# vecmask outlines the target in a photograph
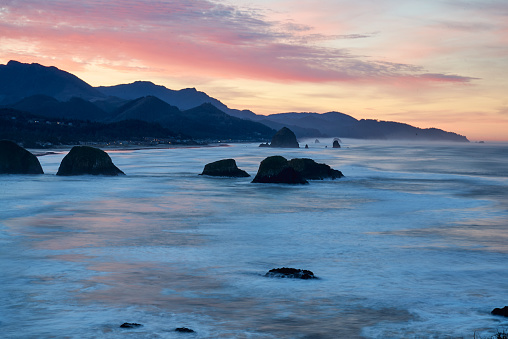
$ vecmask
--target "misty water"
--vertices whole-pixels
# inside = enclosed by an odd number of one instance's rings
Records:
[[[424,144],[390,143],[344,140],[342,149],[331,149],[331,140],[311,141],[308,149],[270,149],[247,143],[216,147],[109,151],[114,163],[127,174],[120,177],[59,177],[55,175],[65,152],[39,157],[46,175],[0,175],[0,336],[6,338],[411,338],[471,338],[475,335],[488,336],[508,327],[508,318],[490,315],[492,308],[508,306],[508,144]],[[338,180],[312,181],[307,185],[252,184],[252,178],[217,178],[198,175],[206,163],[227,158],[235,158],[239,167],[254,176],[261,160],[270,155],[281,155],[287,158],[308,157],[342,171],[346,177]],[[304,280],[268,278],[263,276],[269,269],[285,266],[311,270],[320,279]],[[125,322],[141,323],[143,327],[128,330],[118,327]],[[173,332],[178,327],[193,328],[194,334]]]

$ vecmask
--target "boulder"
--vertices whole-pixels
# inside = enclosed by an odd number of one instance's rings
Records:
[[[305,149],[308,149],[309,147],[307,143],[305,146]]]
[[[258,146],[261,147],[270,147],[270,145],[267,141],[266,143],[262,143]]]
[[[91,175],[107,175],[109,176],[124,175],[124,173],[114,165],[111,159],[107,153],[99,149],[86,146],[75,146],[70,151],[63,159],[58,170],[57,175],[63,176],[82,175],[90,174]]]
[[[296,136],[289,128],[285,127],[282,128],[273,136],[270,147],[285,148],[299,148],[299,144],[297,140]]]
[[[124,324],[120,325],[120,328],[130,328],[128,329],[136,328],[144,326],[143,325],[136,323],[122,323]]]
[[[307,279],[317,279],[312,271],[293,268],[290,268],[285,267],[281,268],[278,268],[272,269],[264,275],[266,276],[265,277],[288,278],[299,279],[309,280]]]
[[[506,306],[501,309],[500,308],[496,308],[493,310],[491,312],[492,315],[497,315],[501,316],[508,317],[508,306]]]
[[[295,169],[290,166],[288,160],[281,156],[272,156],[266,158],[261,162],[257,173],[255,177],[252,182],[255,183],[274,183],[297,184],[306,184],[308,183]]]
[[[11,141],[5,140],[0,140],[0,174],[43,174],[43,170],[37,157],[22,147]]]
[[[325,164],[316,163],[314,160],[306,158],[296,158],[289,161],[289,166],[293,167],[296,171],[300,173],[303,178],[307,180],[315,180],[332,179],[340,178],[344,176],[341,171],[333,169],[329,166]]]
[[[217,176],[226,177],[249,177],[250,175],[246,172],[238,168],[234,159],[225,159],[217,161],[205,165],[203,172],[199,175]]]
[[[195,331],[191,329],[184,327],[179,327],[181,328],[177,328],[173,331],[177,332],[184,333],[195,333]]]
[[[321,142],[317,139],[315,139],[315,142],[316,144],[319,143]]]
[[[333,143],[333,148],[341,148],[341,147],[338,140],[334,140]]]

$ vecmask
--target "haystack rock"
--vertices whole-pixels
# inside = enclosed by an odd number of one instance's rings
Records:
[[[205,165],[203,172],[199,175],[217,176],[224,177],[249,177],[250,175],[246,172],[238,168],[234,159],[225,159],[217,161]]]
[[[284,127],[278,131],[273,137],[271,143],[270,147],[285,148],[299,148],[299,144],[297,140],[296,136],[293,131],[286,127]]]
[[[307,184],[308,182],[302,177],[300,173],[290,166],[288,160],[281,156],[272,156],[266,158],[261,162],[256,176],[252,182],[255,183],[274,183],[297,184]]]
[[[341,171],[333,169],[329,166],[325,164],[316,163],[314,160],[306,158],[296,158],[289,161],[289,166],[293,167],[296,171],[300,173],[303,178],[307,180],[315,180],[332,179],[340,178],[344,176]]]
[[[11,141],[5,140],[0,140],[0,174],[43,174],[43,170],[37,157],[22,147]]]
[[[107,153],[99,149],[86,146],[74,146],[71,150],[63,159],[58,170],[57,175],[63,176],[82,175],[104,175],[111,176],[124,175],[124,173],[114,165],[111,159]]]
[[[338,140],[334,140],[333,143],[333,148],[341,148],[341,147]]]

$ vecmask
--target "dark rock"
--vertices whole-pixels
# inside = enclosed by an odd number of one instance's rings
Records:
[[[501,309],[500,308],[496,308],[493,310],[491,312],[492,315],[497,315],[501,316],[508,317],[508,306],[506,306]]]
[[[201,175],[217,176],[228,177],[249,177],[250,175],[246,172],[238,168],[234,159],[225,159],[217,161],[205,165],[204,169]]]
[[[128,329],[136,328],[144,326],[143,325],[136,323],[122,323],[124,324],[120,325],[120,328],[130,328]]]
[[[282,128],[273,136],[270,147],[287,148],[299,148],[299,144],[297,140],[296,136],[289,128],[285,127]]]
[[[321,142],[317,139],[315,139],[315,142],[316,144],[319,143]]]
[[[43,174],[43,170],[37,157],[22,147],[11,141],[5,140],[0,140],[0,174]]]
[[[272,156],[266,158],[261,162],[256,176],[252,182],[255,183],[275,183],[298,184],[306,184],[308,183],[295,169],[290,166],[288,160],[281,156]]]
[[[299,279],[305,279],[303,280],[311,279],[317,279],[312,271],[293,268],[282,267],[284,268],[280,268],[272,269],[268,272],[265,275],[265,277],[288,278]]]
[[[333,148],[341,148],[341,147],[338,140],[334,140],[333,143]]]
[[[84,175],[88,174],[95,175],[110,175],[108,176],[124,175],[124,173],[114,165],[111,159],[107,153],[99,149],[86,146],[74,146],[71,150],[63,159],[58,170],[57,175],[63,176],[80,175]]]
[[[309,148],[308,144],[306,144],[305,147],[307,150]]]
[[[325,164],[316,163],[314,160],[306,158],[296,158],[289,161],[289,166],[290,166],[300,173],[303,178],[307,180],[322,180],[327,178],[332,179],[340,178],[344,176],[341,171],[332,169],[331,167]]]
[[[262,143],[258,146],[261,147],[270,147],[270,145],[267,141],[266,143]]]
[[[177,328],[176,327],[175,332],[188,333],[195,333],[195,331],[191,329],[184,327],[180,327],[182,328]]]

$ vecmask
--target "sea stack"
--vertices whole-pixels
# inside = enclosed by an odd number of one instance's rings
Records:
[[[37,157],[22,147],[11,141],[5,140],[0,140],[0,174],[43,174],[43,170]]]
[[[249,177],[250,175],[246,172],[238,168],[234,159],[225,159],[217,161],[205,165],[203,172],[199,175],[217,176],[224,177]]]
[[[302,177],[300,173],[290,166],[286,158],[279,156],[272,156],[264,159],[260,164],[257,174],[251,183],[273,183],[296,184],[307,184],[308,182]]]
[[[341,148],[341,147],[338,140],[334,140],[333,143],[333,148]]]
[[[124,175],[124,173],[114,165],[111,159],[107,153],[99,149],[86,146],[74,146],[71,150],[63,159],[58,170],[57,175],[62,176],[85,175],[102,175],[111,176]]]
[[[278,131],[273,137],[271,143],[270,147],[285,148],[299,148],[299,144],[297,140],[296,136],[293,131],[286,127],[284,127]]]

